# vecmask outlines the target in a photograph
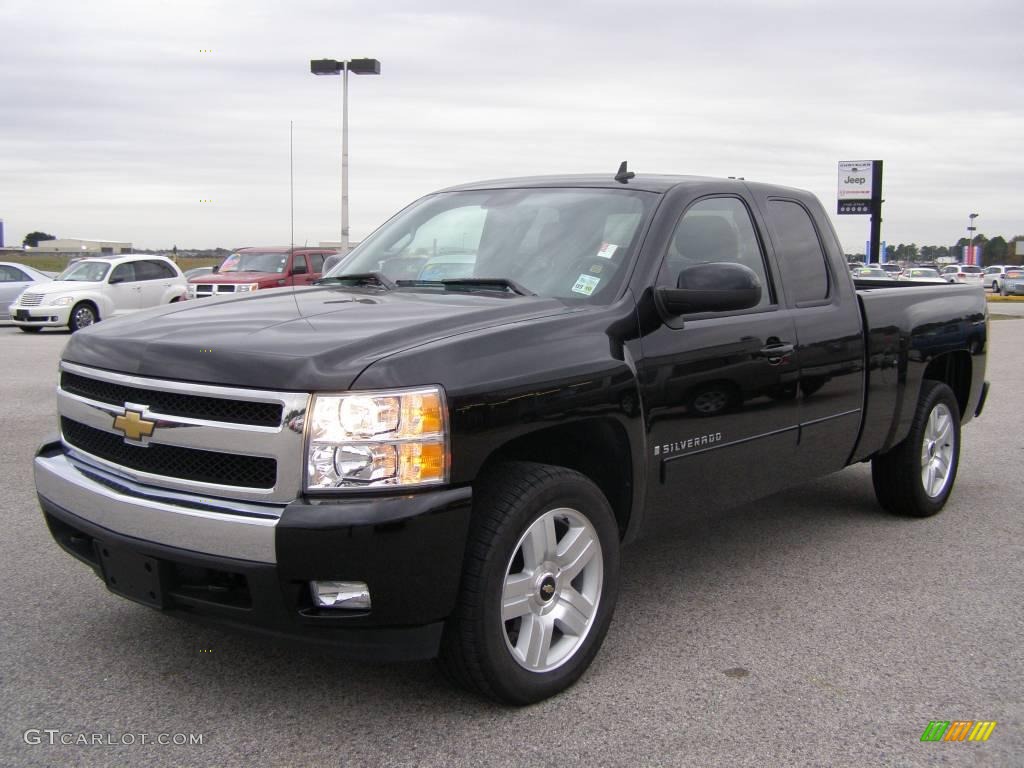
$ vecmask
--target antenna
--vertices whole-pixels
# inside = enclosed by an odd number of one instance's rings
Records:
[[[631,179],[635,177],[635,173],[633,172],[627,171],[627,161],[622,161],[618,171],[614,178],[618,182],[625,184]]]
[[[293,130],[293,121],[290,121],[290,217],[291,223],[290,246],[290,252],[294,252],[294,153]]]

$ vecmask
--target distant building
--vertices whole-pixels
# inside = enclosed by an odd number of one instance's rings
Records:
[[[55,253],[89,255],[111,255],[127,253],[132,253],[133,246],[131,242],[82,239],[78,238],[65,238],[63,239],[47,240],[41,241],[35,250]]]

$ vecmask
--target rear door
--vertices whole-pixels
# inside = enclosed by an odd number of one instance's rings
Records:
[[[791,314],[778,291],[754,209],[739,195],[709,195],[684,204],[664,255],[655,285],[674,287],[683,268],[700,262],[738,262],[752,269],[762,282],[761,304],[749,310],[691,315],[666,320],[641,337],[643,356],[637,365],[648,430],[648,460],[657,471],[649,474],[647,516],[653,524],[676,522],[689,515],[758,498],[793,482],[799,471],[797,459],[798,416],[796,394],[798,367],[794,356],[795,330]]]
[[[798,401],[800,426],[799,447],[801,467],[806,476],[818,476],[844,468],[854,447],[861,423],[864,381],[864,346],[863,323],[856,294],[850,277],[841,266],[845,259],[825,213],[816,199],[810,196],[763,194],[758,197],[758,204],[765,213],[788,307],[795,323],[799,369]]]
[[[136,263],[136,275],[139,279],[141,291],[140,308],[156,306],[164,302],[169,291],[174,287],[177,277],[173,269],[165,263],[158,260],[144,260]]]

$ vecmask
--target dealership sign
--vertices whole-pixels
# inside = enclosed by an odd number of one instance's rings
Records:
[[[875,161],[839,161],[838,166],[838,205],[837,214],[871,214],[874,197]]]

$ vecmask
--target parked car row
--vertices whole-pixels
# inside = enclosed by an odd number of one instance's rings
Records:
[[[37,332],[45,327],[67,327],[73,332],[101,320],[141,309],[179,301],[186,297],[187,280],[174,262],[164,257],[137,254],[109,257],[80,259],[74,262],[52,280],[36,280],[22,290],[10,305],[9,320],[26,332]]]
[[[0,262],[0,321],[9,322],[30,333],[49,327],[66,327],[75,331],[104,319],[143,309],[193,298],[236,295],[269,288],[308,285],[321,277],[326,260],[338,261],[338,253],[335,249],[313,248],[266,247],[240,249],[232,253],[218,267],[200,267],[183,273],[173,261],[164,257],[139,254],[82,258],[74,261],[62,272],[53,277],[22,264]]]

